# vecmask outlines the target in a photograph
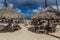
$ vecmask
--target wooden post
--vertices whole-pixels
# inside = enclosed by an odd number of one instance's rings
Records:
[[[14,31],[12,26],[11,28],[12,22],[11,20],[13,19],[8,19],[8,31],[14,32],[12,31]]]
[[[46,26],[47,32],[45,33],[49,34],[49,19],[47,19],[48,23],[47,28]]]
[[[48,21],[48,27],[50,23],[49,22],[49,18]]]

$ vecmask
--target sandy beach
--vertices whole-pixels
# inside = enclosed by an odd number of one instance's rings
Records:
[[[21,30],[13,32],[1,33],[0,34],[0,40],[60,40],[60,31],[59,31],[55,33],[51,33],[49,34],[56,35],[54,36],[44,34],[39,34],[33,33],[29,31],[28,30],[26,27],[30,27],[28,26],[25,27],[24,24],[18,24],[23,28]],[[58,37],[54,37],[56,36],[57,36]]]

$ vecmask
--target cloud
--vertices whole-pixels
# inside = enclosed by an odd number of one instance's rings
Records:
[[[20,5],[25,6],[37,5],[43,2],[40,2],[43,0],[15,0],[14,3],[16,3]]]
[[[2,3],[0,3],[0,9],[4,8],[4,4]]]
[[[0,2],[3,2],[3,0],[0,0]]]
[[[51,6],[55,9],[57,9],[57,6]]]
[[[51,6],[55,9],[57,9],[57,6]],[[60,4],[58,7],[60,11]]]
[[[42,6],[45,4],[45,0],[7,0],[9,4],[11,2],[17,4],[18,4],[22,6],[31,6],[35,5]],[[56,5],[56,1],[54,0],[47,0],[48,2],[48,6],[55,5]],[[60,0],[57,0],[59,5],[60,5]],[[1,3],[3,1],[1,0],[0,0]]]
[[[38,12],[44,8],[42,7],[38,7],[37,9],[27,10],[27,12],[31,12],[35,13]]]
[[[43,7],[38,7],[38,10],[41,10],[42,8]]]
[[[37,9],[34,9],[31,11],[35,13],[38,12],[40,11]]]
[[[37,3],[43,1],[41,0],[16,0],[16,2],[21,3],[27,3],[25,2],[30,3]]]
[[[19,14],[21,11],[21,10],[17,8],[15,9]]]
[[[9,3],[11,4],[8,4],[9,7],[13,8],[13,4]]]
[[[27,12],[32,12],[32,10],[27,10]]]
[[[21,10],[18,10],[18,12],[21,12]]]
[[[43,10],[44,8],[45,7],[41,6],[37,8],[39,10]]]
[[[44,8],[40,6],[41,7],[39,7],[36,9],[31,10],[35,13],[36,12],[38,12],[44,9]]]
[[[44,1],[46,0],[7,0],[9,4],[11,2],[24,6],[28,6],[35,5],[40,5],[45,4]],[[55,2],[57,1],[53,0],[47,0],[49,5],[55,5]],[[58,4],[60,4],[60,0],[56,0],[58,1]],[[0,2],[3,2],[3,0],[0,0]]]
[[[29,10],[26,12],[31,12],[35,13],[40,11],[45,9],[43,7],[39,7],[36,9]],[[55,9],[57,9],[57,6],[53,5],[54,6],[50,6],[53,7]],[[60,11],[60,6],[58,6],[58,7]]]
[[[58,6],[58,7],[60,11],[60,6]]]
[[[24,6],[28,6],[35,5],[40,5],[45,4],[44,1],[46,0],[15,0],[14,2]],[[55,0],[47,0],[49,5],[53,5],[57,2]],[[60,4],[60,0],[58,1]]]
[[[27,10],[27,12],[30,12],[28,13],[33,12],[34,13],[40,11],[37,9],[33,9],[31,10]]]

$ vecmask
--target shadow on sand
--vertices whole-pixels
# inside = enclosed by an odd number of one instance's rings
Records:
[[[0,33],[7,33],[9,31],[3,30],[1,30]]]
[[[35,31],[35,28],[34,27],[30,27],[29,26],[28,31],[38,34],[44,34],[44,32],[39,32]]]
[[[50,34],[45,34],[47,35],[60,39],[60,37],[58,36],[57,36]]]
[[[0,30],[0,34],[1,33],[13,32],[18,31],[18,29],[17,29],[13,30],[8,30],[10,31],[6,30]],[[22,28],[19,29],[20,31]]]
[[[30,28],[28,28],[29,31],[33,32],[33,33],[36,33],[36,34],[41,34],[36,32],[37,32],[34,30],[34,27],[30,27]],[[60,39],[60,37],[59,36],[56,36],[51,34],[45,34],[49,36],[51,36]],[[42,33],[41,33],[42,34]],[[43,34],[44,34],[44,33]]]

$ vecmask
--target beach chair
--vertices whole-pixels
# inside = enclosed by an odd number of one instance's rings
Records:
[[[4,25],[0,25],[0,31],[5,30],[5,26]]]
[[[55,32],[60,29],[56,28],[57,26],[57,24],[52,24],[52,25],[49,30],[51,32]]]
[[[38,33],[47,33],[47,30],[45,30],[45,27],[41,25],[39,25],[38,28],[39,29],[35,31]]]
[[[15,24],[14,24],[12,28],[14,29],[12,30],[18,30],[22,28],[18,25],[16,24]]]

